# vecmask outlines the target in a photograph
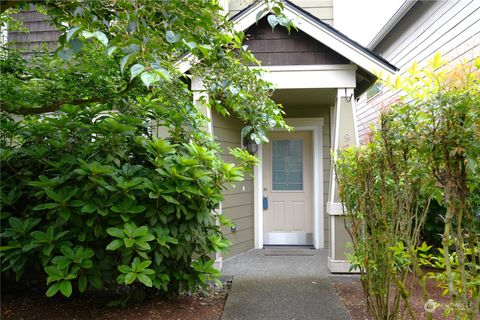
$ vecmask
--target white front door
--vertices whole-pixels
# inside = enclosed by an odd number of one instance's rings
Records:
[[[311,131],[300,131],[296,132],[271,132],[270,137],[270,143],[263,145],[263,184],[264,245],[312,245],[313,205],[313,144]]]

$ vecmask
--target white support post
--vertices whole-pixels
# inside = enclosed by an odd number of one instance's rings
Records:
[[[193,97],[194,103],[197,104],[203,114],[208,118],[208,122],[206,128],[207,133],[211,135],[213,140],[213,129],[212,116],[211,109],[201,102],[208,101],[208,95],[205,90],[202,79],[199,77],[194,76],[192,78],[191,89],[192,87]],[[214,266],[217,270],[221,270],[223,266],[223,260],[221,252],[216,252]],[[221,202],[218,209],[218,213],[222,215],[222,204]],[[216,221],[217,225],[219,224],[218,218]]]
[[[326,210],[330,217],[330,247],[328,261],[328,267],[331,272],[348,272],[349,265],[345,257],[346,244],[349,240],[347,231],[342,227],[337,227],[341,221],[343,213],[343,207],[340,201],[333,163],[337,160],[337,154],[340,149],[354,145],[359,145],[358,134],[356,123],[355,108],[355,100],[353,88],[339,88],[337,91],[337,96],[332,125],[334,134],[332,147],[333,151],[332,158],[332,166],[330,179],[329,194]]]

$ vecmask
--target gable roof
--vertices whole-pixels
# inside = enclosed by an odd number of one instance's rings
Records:
[[[359,96],[369,88],[377,79],[377,74],[387,75],[396,73],[399,69],[380,56],[351,39],[339,31],[332,27],[298,6],[289,1],[285,0],[283,13],[288,16],[295,19],[295,25],[297,28],[349,60],[358,66],[357,73],[357,81],[355,91],[355,96]],[[230,19],[233,22],[235,31],[244,31],[256,23],[262,18],[270,14],[264,1],[258,1],[248,6]],[[177,64],[181,72],[187,72],[196,61],[191,56],[187,55]]]
[[[295,19],[295,26],[313,38],[334,50],[360,67],[372,74],[380,73],[393,74],[399,69],[374,52],[366,48],[300,7],[287,0],[284,0],[284,14]],[[269,14],[265,3],[262,1],[250,5],[231,18],[235,25],[235,29],[239,31],[244,31],[263,17]]]

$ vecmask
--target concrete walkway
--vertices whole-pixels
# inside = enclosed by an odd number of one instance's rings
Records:
[[[223,320],[254,320],[258,319],[287,320],[315,319],[322,320],[351,320],[350,316],[331,284],[331,275],[326,267],[327,255],[327,250],[304,250],[299,250],[299,255],[269,255],[265,255],[265,250],[252,250],[236,256],[225,261],[222,272],[226,276],[233,276],[233,283],[224,309]]]

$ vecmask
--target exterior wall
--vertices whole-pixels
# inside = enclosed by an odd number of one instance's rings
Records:
[[[228,253],[224,254],[223,258],[238,254],[247,250],[254,248],[254,209],[253,178],[247,174],[244,181],[236,183],[234,187],[229,187],[224,193],[224,200],[222,203],[222,212],[236,225],[237,229],[234,233],[228,227],[221,230],[232,243],[232,245]],[[221,146],[223,150],[221,154],[226,161],[234,161],[228,152],[228,148],[241,147],[241,131],[243,124],[237,119],[233,117],[224,117],[215,112],[212,112],[213,128],[213,132],[215,139]]]
[[[464,59],[471,60],[480,54],[480,6],[478,0],[452,0],[450,1],[419,1],[374,49],[390,62],[400,68],[399,74],[403,74],[415,60],[421,66],[433,56],[439,50],[443,57],[450,65]],[[391,90],[383,89],[380,93],[368,99],[364,95],[357,105],[357,117],[361,141],[365,141],[370,131],[370,125],[379,115],[380,110],[388,106],[396,97],[398,93]]]
[[[53,51],[58,47],[58,40],[60,33],[55,27],[51,25],[48,16],[39,13],[33,8],[21,12],[15,15],[16,18],[22,21],[24,26],[29,30],[29,32],[9,31],[8,33],[7,42],[14,43],[15,47],[19,48],[27,55],[34,53],[45,46],[48,50]]]
[[[352,242],[351,238],[345,226],[345,216],[336,216],[335,222],[335,260],[347,260],[347,254],[353,254],[353,249],[348,247],[347,244]]]
[[[291,0],[291,2],[301,7],[305,10],[323,21],[328,24],[333,25],[333,0]],[[230,15],[232,16],[239,12],[253,2],[253,0],[229,0],[229,7]]]
[[[329,217],[326,211],[326,204],[328,200],[329,181],[330,177],[331,164],[330,151],[331,147],[330,128],[330,107],[320,107],[311,105],[301,106],[294,105],[294,106],[283,107],[286,114],[285,113],[284,118],[314,118],[318,117],[324,119],[323,134],[323,142],[322,140],[323,148],[323,184],[324,222],[324,242],[325,248],[329,248]]]
[[[341,64],[349,64],[349,60],[345,58],[326,46],[301,31],[292,30],[289,32],[284,28],[276,28],[272,30],[265,17],[251,27],[245,32],[247,40],[243,43],[248,46],[257,59],[261,61],[263,66],[282,65],[298,65]]]

